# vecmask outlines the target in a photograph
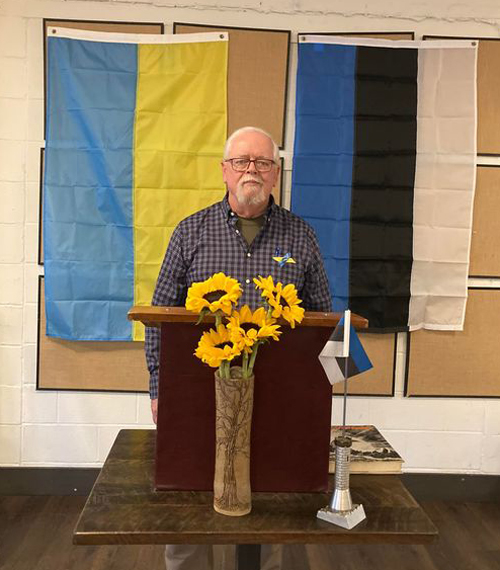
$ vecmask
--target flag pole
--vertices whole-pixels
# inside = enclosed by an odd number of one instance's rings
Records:
[[[350,332],[351,310],[346,309],[344,313],[344,335],[343,352],[342,356],[345,358],[344,363],[344,379],[343,411],[342,432],[343,437],[347,436],[346,435],[346,415],[347,401],[348,381],[348,377],[350,345]]]
[[[317,518],[344,528],[351,529],[366,518],[363,506],[359,504],[353,504],[349,488],[350,460],[352,440],[346,433],[346,419],[347,385],[349,370],[350,344],[350,328],[351,314],[347,308],[344,313],[344,328],[342,358],[344,358],[344,383],[343,414],[342,435],[335,438],[335,487],[329,505],[317,511]]]

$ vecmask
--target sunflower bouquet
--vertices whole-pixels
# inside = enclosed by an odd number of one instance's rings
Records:
[[[212,368],[218,368],[218,373],[221,378],[230,378],[237,377],[248,378],[252,376],[256,357],[260,345],[271,340],[279,341],[280,325],[276,323],[280,317],[288,322],[292,328],[303,319],[304,309],[298,305],[302,302],[298,297],[296,287],[292,284],[283,285],[279,282],[275,284],[271,276],[265,278],[260,276],[254,280],[255,287],[261,291],[262,306],[253,311],[246,304],[238,310],[237,305],[242,293],[242,289],[238,281],[222,273],[217,273],[205,281],[193,283],[189,289],[185,305],[187,309],[200,315],[199,323],[207,313],[215,315],[215,328],[203,333],[194,354]],[[241,366],[230,365],[241,356]]]

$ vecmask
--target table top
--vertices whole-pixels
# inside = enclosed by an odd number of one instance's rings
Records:
[[[325,493],[252,493],[252,513],[242,517],[230,517],[216,513],[212,507],[212,492],[155,491],[153,483],[156,430],[120,430],[75,527],[73,540],[75,544],[171,544],[190,543],[194,544],[335,543],[341,544],[370,543],[388,543],[411,544],[432,542],[437,536],[437,529],[397,476],[391,475],[352,475],[350,484],[353,503],[363,503],[367,519],[349,531],[315,518],[317,511],[329,503],[330,495]]]

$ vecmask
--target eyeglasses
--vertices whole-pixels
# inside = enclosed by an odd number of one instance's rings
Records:
[[[267,159],[259,159],[237,158],[233,158],[224,160],[224,162],[230,162],[232,167],[234,171],[242,172],[246,171],[251,163],[253,162],[257,171],[260,172],[269,172],[272,168],[275,163],[273,160]]]

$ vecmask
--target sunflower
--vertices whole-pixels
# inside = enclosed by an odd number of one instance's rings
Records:
[[[272,317],[277,318],[281,317],[290,323],[291,328],[294,328],[296,322],[301,322],[305,312],[303,308],[298,306],[302,302],[298,297],[296,288],[293,284],[289,284],[283,287],[282,283],[277,283],[274,289],[274,293],[268,296],[267,300],[272,310]]]
[[[189,288],[185,305],[188,310],[198,313],[200,313],[204,310],[214,313],[220,310],[225,314],[230,315],[232,310],[233,304],[236,304],[242,292],[239,282],[221,272],[214,275],[205,281],[193,283]]]
[[[231,340],[229,331],[225,325],[219,324],[216,330],[212,329],[203,333],[194,354],[204,362],[213,368],[218,368],[223,361],[230,361],[241,353],[241,352]]]
[[[279,340],[280,331],[274,320],[268,316],[266,310],[262,307],[252,313],[248,305],[244,305],[239,312],[235,311],[229,319],[227,326],[230,332],[230,337],[238,349],[248,353],[252,352],[252,348],[256,342],[270,339]]]
[[[269,297],[273,296],[275,288],[272,276],[265,278],[259,275],[259,277],[253,279],[257,289],[263,290],[261,296],[265,298],[269,298]]]

